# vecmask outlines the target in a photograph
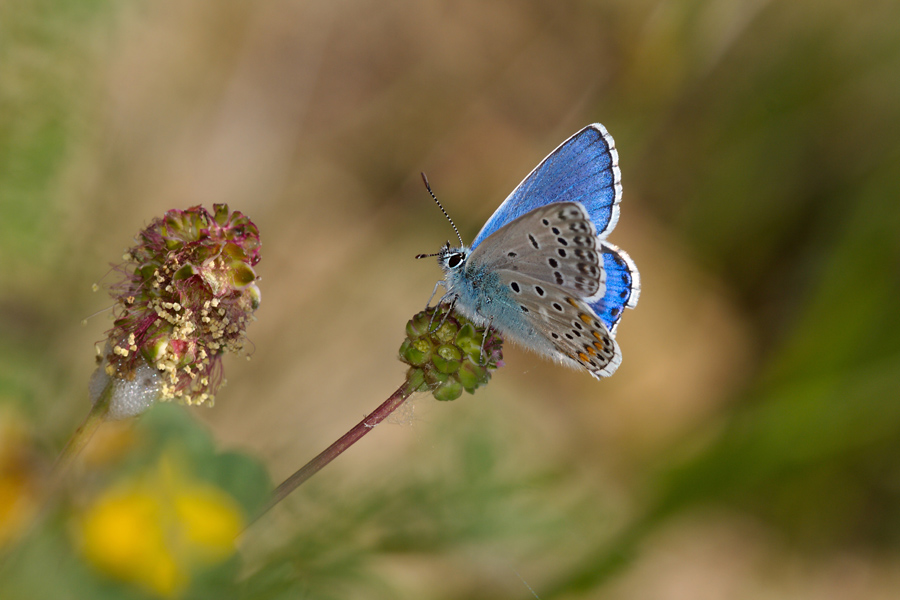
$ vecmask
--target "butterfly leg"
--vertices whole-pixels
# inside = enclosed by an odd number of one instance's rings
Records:
[[[448,317],[452,312],[459,297],[457,293],[451,301],[449,306],[447,310],[444,314],[442,319],[436,328],[432,328],[434,317],[437,311],[433,312],[429,325],[429,334],[433,333],[442,327],[446,321]]]
[[[492,327],[493,317],[491,317],[483,334],[480,350],[479,361],[479,366],[485,366],[486,364],[484,360],[484,348],[486,341],[487,336]]]
[[[436,283],[432,292],[426,304],[426,311],[430,306],[431,302],[436,294],[438,287],[444,286],[446,290],[446,282],[442,280]]]

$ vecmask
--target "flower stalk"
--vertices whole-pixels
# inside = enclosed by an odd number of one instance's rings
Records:
[[[279,485],[273,493],[269,502],[251,523],[260,517],[285,498],[298,487],[340,455],[383,421],[406,401],[416,390],[414,386],[409,381],[405,381],[388,399],[340,438]]]
[[[409,366],[404,383],[384,402],[349,431],[279,485],[273,493],[268,503],[249,524],[253,523],[302,484],[358,441],[399,407],[415,392],[430,391],[435,400],[448,401],[456,399],[465,391],[471,393],[488,382],[492,372],[502,365],[502,339],[496,331],[477,326],[461,315],[453,313],[450,305],[438,305],[416,314],[406,325],[406,336],[399,350],[399,359]]]

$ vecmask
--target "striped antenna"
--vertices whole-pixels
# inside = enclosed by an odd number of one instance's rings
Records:
[[[426,176],[422,171],[421,176],[427,190],[444,215],[448,220],[453,228],[460,242],[460,246],[464,246],[464,243],[458,230],[455,224],[452,220],[449,215],[438,200],[435,195],[431,188]]]

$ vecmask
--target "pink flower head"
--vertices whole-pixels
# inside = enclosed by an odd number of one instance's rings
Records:
[[[212,214],[201,206],[168,211],[163,218],[155,220],[136,237],[137,244],[124,255],[125,262],[116,268],[124,277],[109,290],[115,301],[114,326],[109,332],[103,363],[104,374],[110,378],[131,381],[145,362],[160,374],[159,400],[178,399],[188,404],[211,403],[222,377],[221,358],[226,351],[239,352],[243,346],[246,327],[260,303],[260,291],[256,284],[257,276],[253,268],[259,261],[260,242],[257,227],[239,211],[229,212],[226,204],[214,204]]]

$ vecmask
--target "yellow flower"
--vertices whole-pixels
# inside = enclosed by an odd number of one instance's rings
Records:
[[[163,457],[155,470],[148,475],[121,483],[104,491],[79,519],[78,527],[83,553],[94,566],[110,576],[139,585],[163,597],[176,597],[188,586],[192,570],[217,563],[229,557],[234,551],[235,540],[244,525],[241,512],[234,500],[222,490],[210,484],[189,479],[175,468],[173,459]]]
[[[0,549],[16,539],[31,521],[38,508],[39,483],[32,455],[32,446],[29,434],[18,417],[9,410],[0,411]]]

